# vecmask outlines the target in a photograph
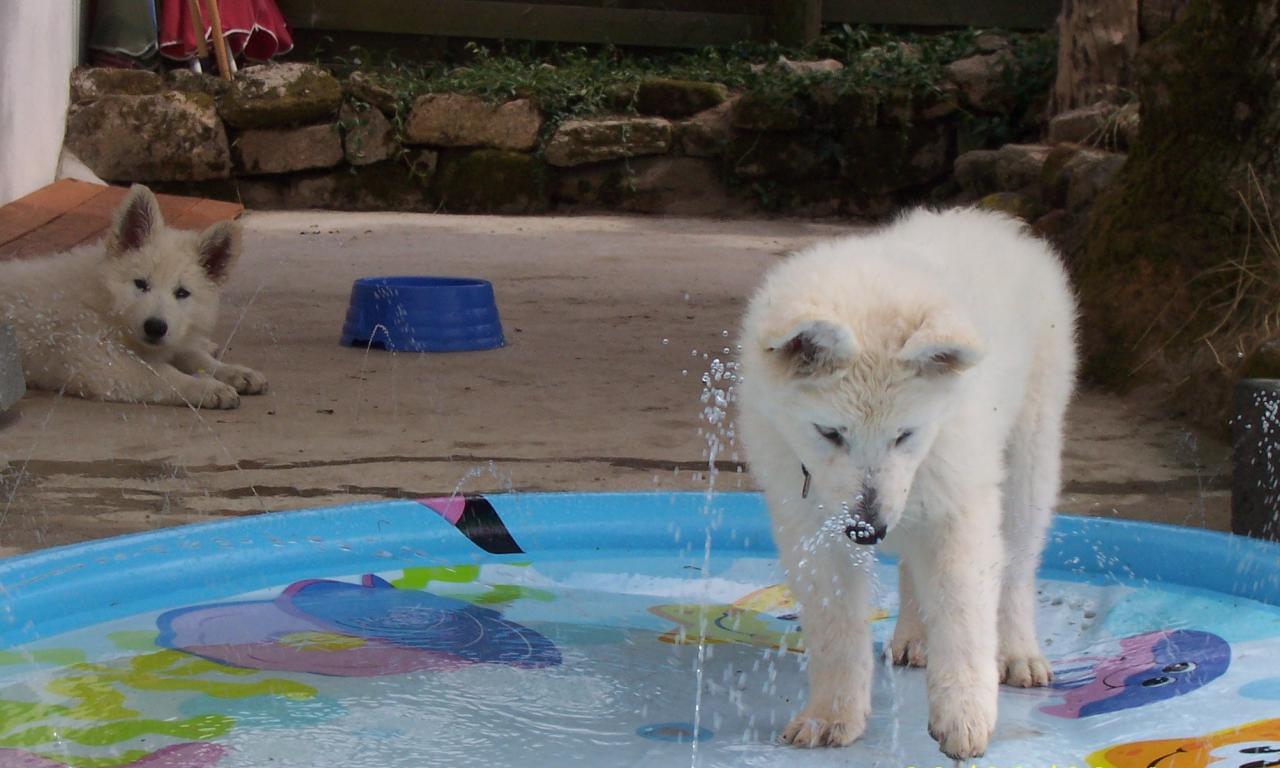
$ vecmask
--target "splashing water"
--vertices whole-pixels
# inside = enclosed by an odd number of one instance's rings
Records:
[[[714,358],[701,378],[703,386],[699,401],[702,405],[700,434],[705,438],[707,446],[703,456],[707,461],[707,489],[704,497],[703,514],[706,519],[706,527],[701,575],[704,586],[699,606],[698,627],[699,635],[695,679],[694,727],[691,742],[691,766],[697,767],[699,758],[699,739],[704,691],[704,672],[709,653],[707,641],[707,606],[710,600],[706,586],[709,577],[713,531],[720,524],[712,509],[718,473],[717,460],[725,448],[732,449],[736,444],[735,424],[728,416],[729,407],[735,399],[738,381],[738,362]],[[694,349],[691,354],[696,357],[698,351]],[[725,330],[722,335],[727,336],[729,332]]]

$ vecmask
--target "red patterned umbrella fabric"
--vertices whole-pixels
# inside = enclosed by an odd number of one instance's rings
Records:
[[[293,43],[284,18],[273,0],[199,0],[200,26],[207,43],[213,40],[205,6],[206,2],[217,1],[224,37],[232,54],[254,61],[267,61],[292,49]],[[159,52],[170,60],[189,61],[197,56],[195,25],[191,21],[188,0],[157,0]]]

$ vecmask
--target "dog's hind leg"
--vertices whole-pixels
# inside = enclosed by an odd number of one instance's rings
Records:
[[[1035,627],[1036,573],[1059,490],[1063,423],[1063,397],[1057,402],[1038,402],[1030,404],[1032,412],[1028,418],[1019,420],[1006,451],[1007,469],[1004,490],[1002,533],[1005,544],[1005,559],[999,612],[1000,668],[1001,681],[1009,685],[1027,688],[1047,685],[1052,677],[1050,666],[1042,654]]]
[[[178,353],[174,359],[174,365],[180,370],[193,375],[206,373],[221,382],[230,386],[243,395],[256,395],[265,393],[268,387],[267,378],[261,373],[248,367],[224,363],[202,349],[187,349]]]
[[[894,664],[902,666],[925,667],[927,662],[927,647],[925,639],[925,628],[921,617],[910,570],[904,557],[899,563],[899,577],[898,581],[899,605],[898,614],[890,646],[890,656]]]

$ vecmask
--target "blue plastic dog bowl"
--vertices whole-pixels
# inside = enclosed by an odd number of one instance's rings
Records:
[[[348,346],[377,348],[392,351],[427,352],[454,352],[482,350],[502,347],[505,343],[492,285],[486,280],[451,277],[399,276],[395,277],[369,277],[356,280],[352,287],[341,343]]]

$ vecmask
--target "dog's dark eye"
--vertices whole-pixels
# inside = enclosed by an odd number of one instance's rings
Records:
[[[1182,673],[1195,670],[1197,666],[1194,662],[1180,661],[1168,665],[1163,668],[1161,672],[1168,673]]]
[[[895,446],[900,446],[912,437],[914,433],[913,430],[908,430],[901,431],[895,441]]]
[[[815,428],[820,435],[829,442],[838,447],[843,446],[845,441],[838,429],[831,428],[815,425]]]
[[[192,294],[187,289],[180,287],[174,291],[174,297],[180,300],[188,298]]]
[[[145,279],[140,278],[134,280],[134,284],[136,288],[143,292],[148,292],[150,287],[149,282]]]

